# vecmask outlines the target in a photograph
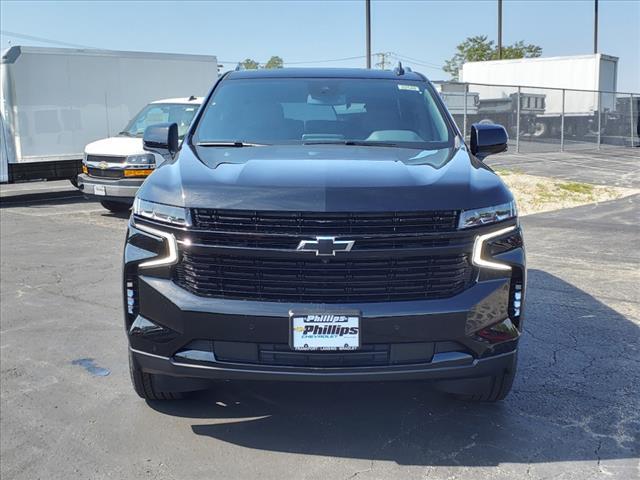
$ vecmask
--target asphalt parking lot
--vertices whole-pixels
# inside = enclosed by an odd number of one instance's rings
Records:
[[[492,156],[487,159],[487,163],[494,169],[509,169],[532,175],[549,176],[564,180],[623,187],[640,188],[640,148],[620,148],[605,146],[600,150],[569,150],[564,152],[528,153],[514,154],[515,148],[511,145],[507,153]]]
[[[526,325],[520,353],[520,369],[512,394],[500,405],[461,404],[418,383],[366,384],[289,384],[227,383],[180,403],[146,403],[134,395],[129,383],[126,342],[123,332],[119,277],[126,216],[116,216],[60,186],[57,193],[32,192],[27,195],[4,195],[0,203],[1,291],[1,479],[172,479],[199,478],[332,479],[432,478],[443,479],[535,479],[638,478],[640,466],[640,267],[639,232],[640,195],[607,203],[530,216],[523,219],[529,258],[529,293]]]

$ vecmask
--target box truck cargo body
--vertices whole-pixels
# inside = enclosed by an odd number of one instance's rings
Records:
[[[204,96],[219,73],[216,56],[96,50],[29,47],[14,46],[3,52],[0,73],[0,115],[2,142],[1,150],[0,181],[9,182],[36,179],[74,179],[80,170],[84,147],[87,143],[118,133],[137,112],[148,103],[159,98]]]
[[[491,113],[489,105],[501,99],[514,98],[519,85],[521,96],[532,96],[543,97],[544,110],[534,112],[537,126],[535,130],[537,135],[542,135],[560,127],[560,117],[564,112],[567,131],[579,133],[594,129],[593,119],[599,113],[616,111],[617,68],[618,58],[602,54],[593,54],[577,56],[528,58],[464,63],[461,72],[461,81],[472,84],[472,89],[480,94],[480,110],[487,114]],[[524,104],[530,104],[532,100],[525,100]],[[517,107],[517,102],[511,101],[513,105]]]

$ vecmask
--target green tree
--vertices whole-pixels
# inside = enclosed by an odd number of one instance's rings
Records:
[[[264,68],[269,69],[274,69],[283,68],[283,60],[281,57],[277,56],[272,56],[266,63],[264,67]]]
[[[240,63],[241,67],[242,67],[247,70],[259,69],[259,64],[255,60],[248,58],[241,62]]]
[[[542,53],[542,48],[539,46],[531,44],[526,44],[521,40],[509,46],[503,46],[502,53],[502,58],[504,59],[527,58],[540,57]],[[497,60],[498,56],[497,49],[496,47],[495,57]]]
[[[456,47],[456,52],[452,58],[446,61],[443,70],[451,75],[452,79],[459,80],[459,72],[465,62],[495,60],[499,58],[499,54],[498,49],[494,42],[489,40],[487,36],[474,36],[468,38]],[[509,59],[539,57],[542,53],[542,48],[536,45],[530,44],[525,44],[524,41],[519,41],[511,45],[502,47],[502,59]]]

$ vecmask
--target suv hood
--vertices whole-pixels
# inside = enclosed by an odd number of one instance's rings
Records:
[[[512,200],[511,194],[498,176],[488,167],[467,152],[466,147],[424,151],[389,147],[365,147],[334,145],[307,145],[230,148],[218,147],[199,147],[195,150],[185,145],[176,161],[165,163],[147,179],[138,194],[140,198],[161,203],[191,207],[251,210],[312,211],[399,211],[453,209],[468,209],[505,203]]]

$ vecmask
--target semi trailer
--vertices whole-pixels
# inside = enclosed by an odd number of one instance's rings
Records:
[[[204,96],[219,73],[216,56],[99,50],[13,46],[3,52],[0,67],[0,127],[2,143],[0,147],[0,183],[44,179],[51,180],[68,179],[74,182],[81,171],[84,147],[90,142],[117,134],[140,109],[151,101],[161,98]]]
[[[495,123],[503,125],[508,130],[510,135],[515,136],[518,122],[517,116],[520,115],[520,135],[536,135],[536,120],[538,115],[544,113],[545,105],[545,95],[532,93],[520,93],[520,108],[518,112],[518,94],[503,95],[491,98],[482,98],[475,85],[456,82],[442,82],[436,84],[436,88],[460,129],[468,133],[470,126],[474,123],[481,123],[486,124]]]
[[[601,54],[573,56],[529,58],[465,63],[461,70],[461,81],[468,84],[479,95],[478,114],[487,120],[514,126],[515,121],[506,117],[517,114],[517,99],[519,87],[520,105],[520,132],[540,137],[558,136],[564,119],[565,134],[571,136],[581,136],[600,133],[614,135],[619,132],[628,136],[631,129],[630,119],[634,114],[628,98],[625,103],[617,94],[617,57]]]

